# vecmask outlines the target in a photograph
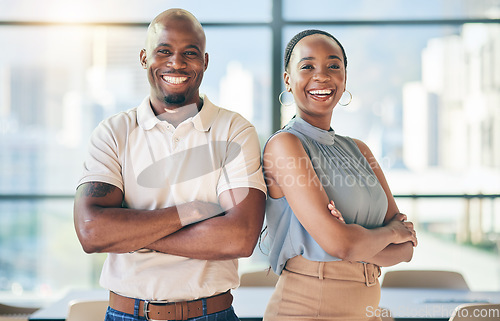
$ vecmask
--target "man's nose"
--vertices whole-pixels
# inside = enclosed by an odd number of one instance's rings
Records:
[[[181,69],[186,67],[186,63],[182,54],[176,53],[175,53],[168,59],[167,64],[167,66],[169,66],[175,69]]]

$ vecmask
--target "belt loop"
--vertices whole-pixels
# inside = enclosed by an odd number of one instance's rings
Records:
[[[134,302],[134,316],[135,318],[139,317],[139,308],[141,300],[137,299],[135,299]]]
[[[176,302],[174,303],[175,311],[175,317],[174,315],[175,320],[182,320],[182,308],[180,304],[178,303],[180,302]]]
[[[176,302],[174,303],[175,307],[175,320],[188,320],[188,306],[187,301],[184,301],[180,302]]]
[[[324,278],[324,270],[325,262],[319,262],[318,269],[318,275],[320,280],[323,280]]]
[[[367,264],[363,262],[362,264],[363,264],[364,273],[365,281],[366,286],[368,287],[370,286],[369,284],[369,280],[367,268]]]
[[[374,265],[370,264],[370,267],[372,267],[371,272],[373,273],[369,273],[368,268],[368,263],[363,262],[364,271],[365,281],[366,286],[369,287],[376,285],[377,276],[376,278],[375,276]],[[373,279],[373,281],[370,281],[370,277],[374,278]]]
[[[181,305],[182,307],[182,316],[183,316],[182,320],[188,320],[189,316],[188,302],[187,301],[183,301]]]

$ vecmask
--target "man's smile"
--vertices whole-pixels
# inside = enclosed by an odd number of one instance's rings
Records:
[[[166,82],[166,83],[176,85],[186,82],[188,79],[188,77],[182,76],[170,76],[164,75],[160,77]]]

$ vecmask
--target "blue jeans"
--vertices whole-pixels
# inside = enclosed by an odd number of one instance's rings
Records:
[[[203,304],[204,310],[204,315],[199,317],[187,319],[190,321],[240,321],[236,315],[234,311],[232,306],[225,310],[216,313],[210,314],[206,314],[206,303],[204,300]],[[139,304],[140,300],[135,300],[134,315],[129,314],[112,309],[108,307],[105,318],[105,321],[143,321],[147,318],[139,316]]]

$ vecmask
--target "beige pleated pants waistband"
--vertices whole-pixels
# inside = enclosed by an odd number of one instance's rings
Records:
[[[322,320],[371,321],[380,320],[376,313],[380,299],[380,285],[378,281],[380,274],[380,268],[374,264],[345,261],[323,262],[310,261],[300,256],[288,260],[269,302],[264,317],[264,321],[304,320],[302,321]]]

